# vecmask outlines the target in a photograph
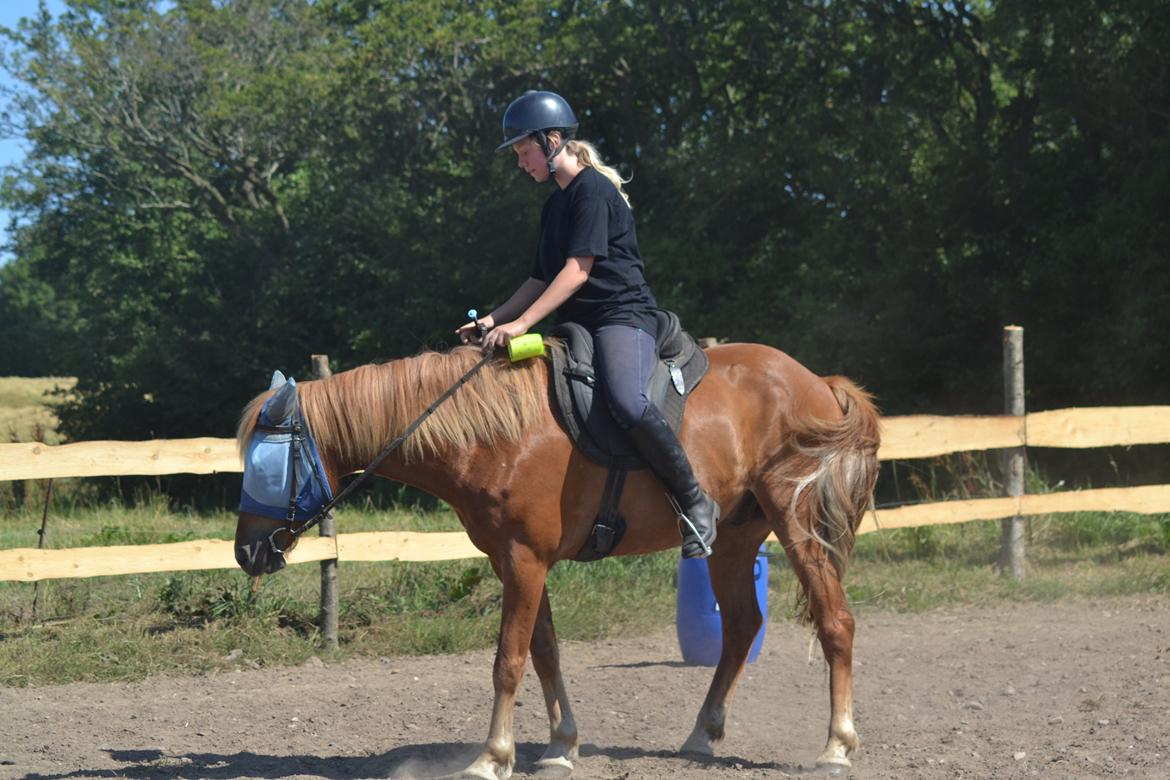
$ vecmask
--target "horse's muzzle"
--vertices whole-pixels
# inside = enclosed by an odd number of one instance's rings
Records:
[[[267,537],[263,537],[247,544],[237,545],[235,552],[236,561],[247,574],[254,577],[266,574],[272,574],[286,566],[285,556],[272,550]]]

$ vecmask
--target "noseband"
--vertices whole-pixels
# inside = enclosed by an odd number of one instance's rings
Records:
[[[494,353],[487,353],[437,399],[397,437],[381,451],[359,476],[323,505],[313,517],[298,524],[295,518],[297,498],[297,461],[303,457],[311,464],[310,478],[319,481],[319,485],[325,488],[324,493],[329,494],[328,485],[318,468],[318,460],[310,456],[299,410],[293,415],[291,426],[273,426],[257,425],[255,431],[267,433],[290,434],[290,451],[292,458],[292,472],[289,503],[284,525],[272,531],[268,538],[268,545],[271,551],[283,558],[285,554],[302,534],[318,524],[328,516],[334,507],[367,480],[385,460],[394,451],[435,411],[494,357]],[[275,540],[277,535],[282,532],[291,535],[292,541],[282,549]]]

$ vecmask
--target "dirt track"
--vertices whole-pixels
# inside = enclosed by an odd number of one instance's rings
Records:
[[[855,710],[863,745],[849,776],[859,778],[1170,777],[1170,598],[1146,597],[943,611],[922,615],[866,614],[858,622]],[[398,658],[270,670],[249,668],[246,660],[234,669],[202,678],[154,678],[138,684],[81,684],[35,689],[0,689],[0,777],[33,778],[127,777],[132,778],[431,777],[458,769],[473,759],[486,732],[491,692],[489,652],[458,656]],[[827,723],[827,681],[822,661],[807,665],[807,634],[795,626],[772,623],[759,663],[747,667],[717,759],[693,761],[675,753],[689,730],[709,680],[710,669],[682,666],[672,633],[591,644],[566,643],[561,654],[583,741],[575,778],[784,778],[810,766],[821,748]],[[517,709],[517,777],[529,776],[548,731],[538,684],[529,669]]]

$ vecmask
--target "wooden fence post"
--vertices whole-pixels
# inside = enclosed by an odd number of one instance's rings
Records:
[[[1015,325],[1004,326],[1003,338],[1004,394],[1004,410],[1006,414],[1020,416],[1025,415],[1023,328]],[[1015,580],[1022,580],[1025,575],[1025,564],[1024,517],[1017,515],[1002,520],[1001,564],[1003,571],[1008,572]],[[1024,495],[1024,477],[1026,446],[1005,450],[1003,457],[1006,493],[1010,498]]]
[[[42,522],[38,531],[38,539],[37,550],[44,548],[48,512],[52,497],[53,481],[51,477],[47,482],[44,507],[42,518]],[[34,582],[34,594],[31,611],[32,620],[35,624],[37,618],[39,599],[39,581]]]
[[[326,649],[334,650],[338,649],[338,605],[337,582],[337,559],[320,561],[321,571],[320,626]],[[331,376],[328,356],[317,354],[311,356],[314,377],[318,379],[324,379]],[[319,532],[321,537],[336,537],[335,521],[331,512],[319,524]]]

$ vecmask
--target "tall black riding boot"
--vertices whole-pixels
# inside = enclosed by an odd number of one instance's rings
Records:
[[[657,407],[651,404],[637,425],[627,432],[639,452],[668,489],[678,503],[683,534],[682,554],[684,558],[708,557],[716,535],[716,527],[719,517],[719,506],[698,484],[687,456],[678,438]]]

